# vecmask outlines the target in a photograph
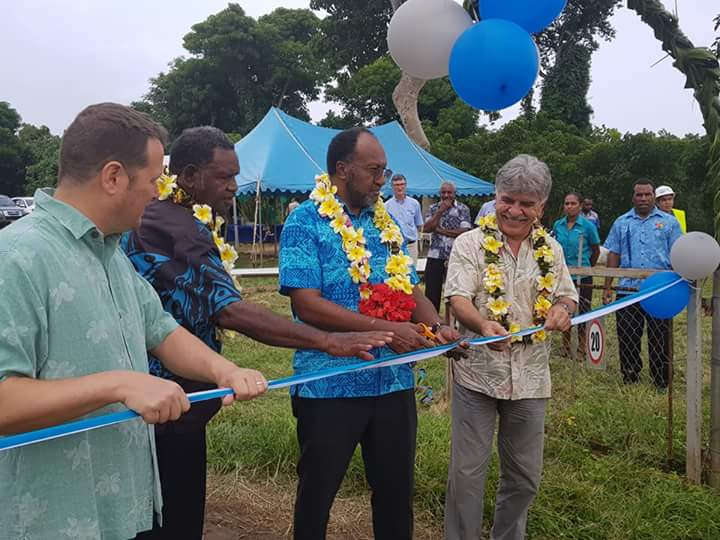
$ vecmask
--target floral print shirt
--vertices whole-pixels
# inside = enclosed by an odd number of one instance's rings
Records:
[[[352,311],[357,311],[360,298],[357,284],[353,282],[348,272],[348,258],[343,250],[341,238],[331,227],[328,219],[320,215],[311,199],[303,203],[287,217],[281,236],[279,271],[280,293],[288,295],[292,289],[303,288],[319,290],[324,298]],[[414,387],[413,370],[408,364],[353,372],[293,386],[291,394],[306,398],[335,398],[377,396]],[[373,223],[374,211],[371,206],[362,210],[358,216],[347,212],[355,228],[363,228],[368,250],[372,253],[370,283],[381,283],[388,277],[385,267],[388,249],[380,240],[380,232]],[[295,354],[293,364],[295,374],[303,374],[311,371],[357,363],[359,359],[352,357],[337,358],[317,350],[297,350]],[[370,351],[376,359],[394,354],[388,346]],[[413,267],[410,278],[414,286],[419,280]]]
[[[453,362],[454,379],[465,388],[499,399],[549,398],[551,393],[551,382],[549,366],[549,340],[531,344],[515,343],[502,352],[492,350],[486,346],[474,347],[467,357]],[[489,318],[485,305],[490,297],[483,285],[482,275],[486,264],[482,246],[483,230],[475,229],[456,238],[449,261],[445,293],[446,297],[461,296],[471,300],[484,318]],[[517,258],[505,247],[500,249],[498,265],[503,272],[507,299],[510,303],[511,322],[517,322],[522,329],[534,326],[533,319],[533,308],[537,295],[537,279],[541,274],[539,267],[533,256],[533,252],[530,237],[522,243]],[[547,242],[553,252],[554,258],[552,270],[556,277],[554,289],[551,295],[552,303],[563,296],[577,302],[578,296],[564,260],[562,249],[556,240],[548,238]],[[461,326],[460,332],[472,338],[478,335]]]
[[[119,235],[104,236],[87,217],[40,189],[35,193],[36,211],[0,232],[0,382],[10,375],[45,380],[77,377],[112,370],[130,370],[148,374],[147,350],[159,345],[178,325],[164,310],[152,286],[139,276],[118,246]],[[138,418],[120,424],[0,452],[0,540],[126,540],[153,526],[154,513],[160,514],[162,504],[152,428]],[[125,410],[118,402],[85,416]]]
[[[470,230],[472,227],[470,210],[466,205],[455,200],[453,206],[442,215],[439,222],[438,227],[444,229],[466,229]],[[428,258],[448,260],[455,238],[436,233],[432,233],[430,247],[427,254]],[[430,206],[428,213],[425,218],[426,221],[436,214],[440,206],[440,201]]]

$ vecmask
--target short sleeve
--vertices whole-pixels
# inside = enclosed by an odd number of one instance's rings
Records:
[[[556,283],[553,295],[553,299],[564,298],[569,298],[578,303],[578,294],[569,272],[561,245],[556,241],[552,241],[552,246],[555,257],[555,263],[553,267],[553,271],[556,277]]]
[[[683,234],[679,221],[675,218],[667,220],[670,224],[668,239],[668,253],[677,239],[681,237]]]
[[[460,215],[461,224],[460,222],[460,228],[467,229],[472,229],[472,224],[470,210],[466,205],[462,205]]]
[[[422,215],[422,210],[420,204],[417,200],[413,199],[415,202],[415,226],[417,227],[421,227],[424,223]]]
[[[472,300],[477,296],[477,291],[480,290],[480,280],[481,270],[476,256],[480,252],[479,248],[474,249],[473,246],[474,233],[467,233],[458,237],[454,243],[448,262],[447,276],[445,286],[445,297],[460,296]]]
[[[1,253],[0,258],[0,284],[2,284],[2,301],[0,301],[0,382],[9,376],[22,376],[36,378],[47,357],[48,352],[46,307],[34,283],[17,261],[13,260],[11,253]]]
[[[588,241],[591,246],[595,246],[600,244],[600,240],[598,230],[596,226],[591,222],[588,221],[586,225],[586,232],[588,239]]]
[[[620,227],[620,221],[618,218],[613,224],[607,237],[605,241],[604,246],[609,251],[616,254],[621,254]]]
[[[559,223],[560,225],[561,220],[554,221],[551,233],[553,237],[557,239],[558,235]]]
[[[321,263],[319,255],[319,241],[314,221],[308,213],[306,207],[301,206],[288,217],[282,231],[280,244],[279,263],[279,277],[280,293],[287,296],[291,290],[304,288],[321,290],[322,286],[322,276]]]
[[[165,340],[179,325],[175,319],[168,313],[164,309],[156,291],[145,279],[133,271],[133,285],[142,311],[145,328],[145,338],[147,350],[152,350]]]
[[[177,315],[182,314],[182,322],[193,327],[208,320],[216,320],[220,312],[230,304],[243,300],[232,278],[225,269],[208,229],[203,225],[193,222],[192,229],[187,229],[182,236],[179,232],[172,234],[159,228],[153,222],[152,226],[143,224],[142,234],[130,233],[123,237],[121,246],[139,274],[148,281],[160,294],[166,310]],[[183,306],[179,310],[172,306]]]

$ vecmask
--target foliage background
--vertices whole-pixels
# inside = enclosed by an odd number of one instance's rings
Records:
[[[609,17],[623,4],[617,0],[569,0],[568,7],[553,25],[536,37],[542,60],[542,73],[535,90],[524,99],[522,116],[499,129],[493,126],[499,115],[474,110],[458,100],[447,78],[427,82],[419,96],[419,114],[435,155],[470,173],[490,181],[503,163],[520,152],[532,153],[549,164],[556,185],[544,219],[549,222],[558,216],[563,194],[573,189],[592,197],[602,218],[604,234],[614,218],[630,208],[631,185],[638,177],[648,177],[657,184],[670,184],[677,193],[677,206],[688,211],[689,228],[712,232],[712,189],[707,183],[708,141],[697,135],[678,137],[665,132],[620,133],[610,127],[593,125],[586,92],[590,82],[592,55],[602,41],[615,37]],[[307,121],[309,103],[323,95],[337,106],[319,124],[339,128],[360,124],[373,125],[398,119],[391,95],[402,73],[386,53],[385,29],[393,12],[389,0],[350,2],[342,0],[311,0],[310,7],[328,14],[322,19],[308,9],[278,9],[255,20],[236,3],[192,26],[182,41],[188,55],[169,61],[168,69],[150,80],[147,94],[133,106],[148,113],[168,128],[173,138],[189,126],[209,124],[222,128],[235,141],[244,136],[273,105]],[[60,138],[45,128],[25,124],[9,103],[0,102],[0,194],[31,195],[37,187],[55,185]],[[482,201],[471,198],[469,205],[475,210]],[[707,24],[720,24],[720,16]],[[712,49],[720,53],[720,41]]]

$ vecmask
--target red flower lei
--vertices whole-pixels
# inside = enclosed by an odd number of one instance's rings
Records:
[[[360,301],[359,306],[359,312],[364,315],[395,322],[405,322],[410,320],[412,313],[416,306],[413,296],[400,291],[394,290],[384,283],[371,284],[365,283],[360,286],[361,294],[364,289],[368,289],[372,292],[369,297]]]

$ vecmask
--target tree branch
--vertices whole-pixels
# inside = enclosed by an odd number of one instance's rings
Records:
[[[666,10],[659,0],[628,0],[628,8],[636,11],[643,21],[653,29],[656,38],[662,42],[662,48],[675,59],[673,65],[687,77],[685,88],[693,89],[695,98],[699,105],[710,144],[708,159],[708,180],[715,190],[715,227],[716,237],[720,238],[720,65],[717,58],[709,49],[696,47],[679,28],[678,19]]]

